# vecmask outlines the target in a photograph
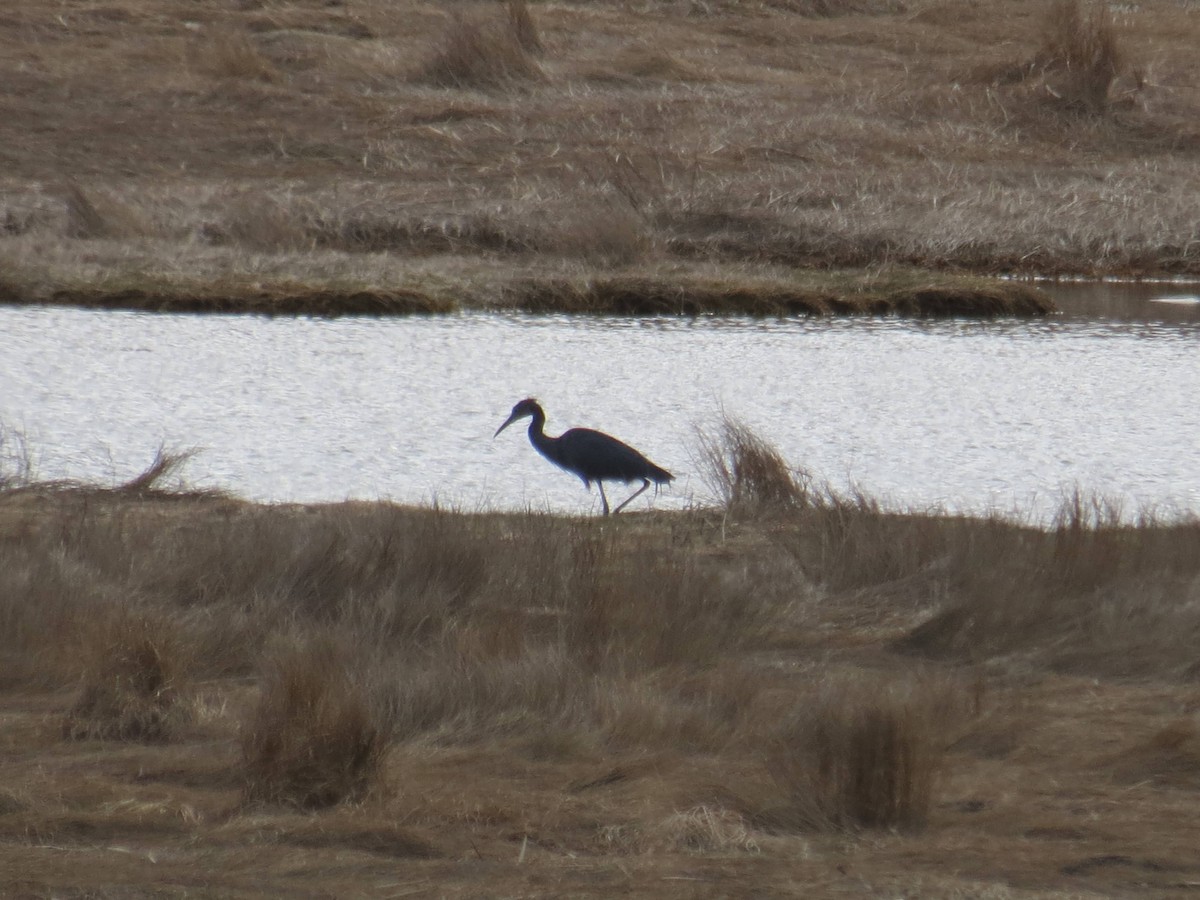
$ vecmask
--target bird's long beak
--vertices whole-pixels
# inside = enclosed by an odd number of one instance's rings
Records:
[[[495,438],[511,424],[520,417],[514,414],[509,417],[496,431],[493,437]]]

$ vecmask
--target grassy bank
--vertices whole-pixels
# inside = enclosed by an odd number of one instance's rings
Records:
[[[199,7],[170,0],[66,1],[6,11],[0,22],[0,189],[0,300],[161,309],[246,309],[268,312],[402,312],[484,307],[609,311],[894,312],[919,314],[1029,312],[1027,293],[978,275],[1200,275],[1190,189],[1197,181],[1200,20],[1187,4],[1157,0],[1118,10],[1076,2],[930,0],[805,3],[484,4],[259,2]]]
[[[752,435],[735,429],[710,441],[710,471],[725,503],[718,509],[597,519],[439,511],[360,502],[311,507],[251,505],[226,496],[161,491],[169,465],[118,489],[31,484],[18,472],[0,489],[0,736],[0,870],[17,894],[113,896],[476,896],[917,895],[929,897],[1163,896],[1195,880],[1194,793],[1200,781],[1200,733],[1195,724],[1197,524],[1119,520],[1104,504],[1076,497],[1047,530],[999,520],[882,512],[867,498],[834,496],[807,483]]]
[[[61,267],[43,281],[27,273],[0,286],[0,301],[161,312],[246,312],[270,315],[407,315],[481,310],[587,314],[654,315],[896,315],[931,318],[944,317],[1042,316],[1057,309],[1048,295],[1032,285],[977,276],[938,275],[908,268],[879,271],[788,271],[772,266],[740,266],[736,271],[714,265],[665,265],[614,272],[573,267],[517,266],[508,263],[440,260],[431,264],[377,261],[375,276],[365,281],[361,269],[332,279],[327,271],[302,276],[308,265],[289,260],[290,271],[263,279],[244,272],[150,278],[132,266],[72,273]]]

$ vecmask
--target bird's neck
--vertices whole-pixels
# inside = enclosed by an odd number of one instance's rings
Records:
[[[556,439],[544,434],[545,416],[543,411],[539,409],[533,413],[528,429],[528,435],[531,443],[542,455],[554,461],[557,457],[556,450]]]

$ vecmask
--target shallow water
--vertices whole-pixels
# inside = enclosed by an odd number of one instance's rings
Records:
[[[1171,323],[1200,326],[1200,283],[1171,280],[1140,282],[1115,281],[1103,282],[1049,282],[1038,285],[1052,295],[1063,312],[1061,319],[1070,320],[1082,319],[1095,320]]]
[[[1138,300],[1148,312],[1088,315],[1085,300],[1067,298],[1068,313],[1045,320],[919,322],[893,319],[626,319],[480,314],[424,318],[273,319],[249,316],[182,316],[44,308],[0,308],[0,414],[9,453],[23,440],[39,477],[111,480],[131,478],[147,466],[158,447],[200,450],[184,471],[187,483],[265,500],[324,501],[351,497],[490,508],[599,511],[599,497],[537,456],[518,427],[491,439],[516,399],[535,394],[548,410],[550,433],[583,424],[616,434],[679,476],[655,501],[649,491],[630,508],[675,508],[712,501],[694,431],[715,426],[724,409],[777,445],[787,459],[840,489],[852,484],[893,505],[1049,515],[1076,485],[1136,508],[1200,512],[1200,311],[1191,304]]]

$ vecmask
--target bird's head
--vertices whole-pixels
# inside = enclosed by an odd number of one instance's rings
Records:
[[[498,436],[502,431],[514,422],[524,418],[531,417],[539,414],[543,414],[540,406],[537,400],[533,398],[527,398],[515,404],[507,420],[495,432],[494,437]]]

